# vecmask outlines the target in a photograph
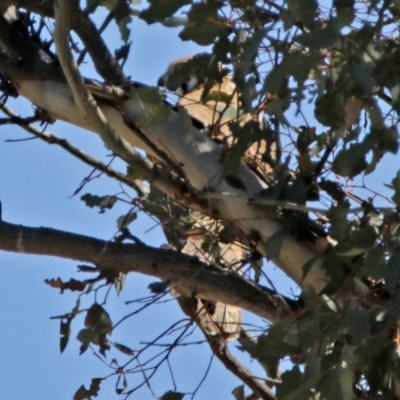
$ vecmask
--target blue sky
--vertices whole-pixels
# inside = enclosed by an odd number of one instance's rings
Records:
[[[71,311],[78,295],[69,293],[61,294],[44,284],[44,279],[60,277],[66,281],[71,277],[82,279],[87,278],[76,273],[76,262],[48,257],[32,256],[0,252],[0,264],[2,276],[0,280],[0,399],[16,400],[29,399],[48,399],[69,400],[81,384],[89,385],[91,377],[106,377],[111,371],[88,351],[79,357],[79,344],[74,338],[83,325],[83,317],[78,317],[73,321],[71,340],[65,352],[61,356],[59,350],[59,322],[48,318]],[[104,214],[99,214],[97,210],[86,207],[79,196],[87,192],[99,195],[113,194],[120,191],[118,183],[105,177],[93,181],[77,196],[71,197],[81,181],[92,170],[58,147],[49,145],[36,139],[14,143],[6,143],[5,139],[22,139],[30,136],[20,129],[10,126],[0,126],[0,197],[5,221],[34,227],[45,226],[110,240],[116,232],[116,219],[127,211],[125,206],[119,205]],[[125,66],[125,73],[137,81],[153,85],[173,59],[207,50],[188,42],[182,42],[177,36],[179,29],[168,29],[158,25],[147,26],[142,20],[134,19],[131,28],[132,46],[129,59]],[[140,342],[149,341],[183,315],[175,303],[171,301],[151,308],[121,325],[113,333],[111,339],[137,350]],[[178,391],[191,392],[201,380],[210,359],[210,352],[205,344],[177,350],[171,358]],[[119,298],[112,292],[106,306],[114,323],[135,309],[135,305],[125,306],[124,302],[149,295],[147,285],[156,279],[130,274]],[[230,391],[241,383],[215,360],[206,381],[198,393],[197,399],[220,399],[233,398]],[[60,122],[49,126],[48,130],[66,138],[74,145],[101,159],[105,159],[106,152],[101,140],[91,133]],[[147,244],[157,247],[165,242],[162,232],[149,217],[141,216],[131,227],[132,232]],[[373,179],[389,184],[398,168],[398,157],[387,156]],[[165,366],[151,383],[157,397],[174,388],[168,370]],[[290,284],[272,265],[267,270],[277,286],[284,288],[284,293],[289,293]],[[99,399],[117,398],[114,389],[115,377],[103,382]],[[19,99],[9,103],[16,113],[31,115],[31,106],[25,101]],[[104,36],[111,47],[119,44],[119,32],[112,26]],[[153,399],[152,394],[145,387],[130,398],[136,399]],[[94,78],[95,74],[89,63],[82,70],[86,76]],[[107,359],[117,356],[122,362],[128,360],[124,355],[113,352]],[[375,187],[382,193],[391,194],[381,183]],[[84,301],[89,306],[93,301],[93,296],[86,296]],[[127,380],[131,386],[139,377],[130,376]],[[114,166],[124,171],[124,164],[116,162]],[[197,333],[192,340],[202,340],[202,335]],[[128,193],[134,197],[134,192],[127,188]]]

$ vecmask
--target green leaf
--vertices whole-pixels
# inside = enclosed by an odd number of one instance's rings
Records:
[[[118,1],[119,0],[90,0],[92,1],[96,4],[100,4],[104,7],[105,7],[110,11],[112,11],[116,5]]]
[[[104,378],[93,378],[91,382],[91,384],[89,390],[85,389],[84,385],[83,385],[78,389],[74,395],[73,400],[83,400],[87,399],[89,400],[93,398],[91,397],[97,397],[99,393],[100,388],[100,384],[103,379]]]
[[[159,125],[165,122],[169,119],[172,112],[171,107],[163,103],[159,103],[148,108],[146,112],[137,122],[137,128],[144,128]]]
[[[306,276],[307,276],[311,269],[314,264],[319,257],[317,256],[315,256],[306,261],[302,267],[302,282],[303,282]]]
[[[144,178],[142,174],[136,170],[131,168],[132,167],[128,166],[127,167],[126,177],[133,181],[137,180],[142,181],[144,180]]]
[[[137,213],[132,210],[125,215],[121,216],[117,219],[117,226],[120,231],[121,231],[129,226],[137,217]]]
[[[366,226],[359,229],[353,231],[345,238],[338,243],[334,249],[336,254],[340,256],[354,257],[355,256],[363,253],[369,250],[374,246],[378,235],[374,227],[370,226]]]
[[[336,8],[337,12],[337,24],[339,28],[342,28],[346,26],[349,26],[353,20],[355,15],[354,10],[354,0],[334,0],[333,5]]]
[[[333,200],[337,202],[339,206],[348,209],[350,204],[347,198],[347,196],[341,185],[337,182],[336,182],[329,180],[321,179],[321,182],[319,183],[319,187],[323,190],[330,196],[331,196]]]
[[[265,133],[257,121],[248,121],[242,125],[235,121],[228,124],[231,131],[235,139],[233,145],[223,157],[223,171],[222,175],[226,176],[236,169],[239,166],[243,156],[248,148],[253,144],[265,138]]]
[[[82,400],[87,399],[86,393],[87,395],[87,391],[84,386],[85,385],[81,385],[75,393],[73,397],[73,400]]]
[[[302,385],[303,375],[298,366],[296,364],[291,370],[287,370],[281,375],[282,383],[279,385],[277,385],[277,398],[281,399],[292,392],[299,389]]]
[[[246,400],[245,392],[244,387],[244,385],[240,385],[233,389],[232,393],[235,399],[236,400]]]
[[[344,107],[345,105],[345,99],[337,93],[331,90],[329,90],[323,94],[318,97],[315,103],[315,116],[318,122],[333,129],[337,129],[344,123],[345,115]]]
[[[82,329],[78,332],[77,339],[77,340],[81,342],[82,343],[80,347],[80,354],[83,354],[88,348],[90,344],[91,343],[96,339],[94,338],[98,335],[95,332],[90,329]]]
[[[274,67],[267,77],[264,84],[263,90],[275,94],[280,92],[287,84],[288,79],[291,75],[297,82],[302,83],[308,78],[312,68],[316,67],[320,61],[320,57],[313,54],[305,54],[295,51],[284,54],[283,58],[280,64]]]
[[[232,99],[232,95],[230,95],[224,92],[220,91],[211,91],[206,95],[204,99],[204,103],[206,103],[210,101],[221,102],[227,105],[231,103]],[[233,116],[236,116],[238,112],[239,111],[233,108],[232,112]],[[229,112],[228,114],[224,114],[224,116],[229,117]],[[221,110],[216,110],[219,111]]]
[[[87,0],[86,10],[85,11],[89,14],[94,12],[103,0]]]
[[[130,0],[106,0],[106,7],[111,11],[120,31],[121,36],[122,40],[126,42],[129,38],[130,30],[128,29],[128,25],[131,21],[130,10]]]
[[[321,302],[320,299],[316,298],[317,304],[314,305],[319,308],[314,309],[314,313],[306,316],[304,318],[299,325],[299,331],[298,335],[299,339],[299,344],[305,348],[312,347],[318,339],[321,333],[320,330],[320,319],[318,315],[318,310],[321,306]],[[309,304],[311,299],[307,299]]]
[[[378,247],[371,249],[366,256],[361,266],[357,271],[357,275],[363,278],[370,278],[374,280],[378,281],[384,278],[386,269],[386,263],[385,250],[383,246],[378,246]]]
[[[177,27],[186,26],[188,20],[186,16],[179,17],[181,16],[171,16],[171,17],[166,19],[162,21],[159,21],[163,26],[168,27]]]
[[[59,278],[55,279],[45,279],[45,283],[47,284],[53,288],[60,288],[62,294],[65,290],[78,291],[82,292],[86,288],[87,284],[86,282],[79,281],[72,278],[67,282],[64,282]]]
[[[194,3],[191,8],[188,14],[189,21],[185,28],[180,32],[179,37],[183,40],[191,40],[202,46],[213,44],[219,36],[227,36],[230,32],[229,22],[219,16],[218,11],[223,5],[223,3],[217,2],[203,2],[201,3]]]
[[[117,276],[115,277],[114,282],[114,287],[116,291],[116,292],[118,296],[121,292],[124,286],[126,277],[126,274],[122,272],[119,272]]]
[[[287,320],[276,323],[269,327],[267,334],[262,336],[258,337],[256,346],[252,351],[253,356],[261,362],[274,363],[285,357],[296,354],[299,351],[297,329],[295,324],[290,321]]]
[[[356,176],[365,170],[367,166],[366,158],[366,154],[369,149],[364,145],[359,143],[351,144],[349,148],[341,150],[334,159],[332,167],[333,172],[344,177],[352,178]]]
[[[69,317],[65,323],[62,319],[60,322],[60,336],[61,334],[60,341],[60,352],[63,353],[63,352],[67,346],[70,337],[71,331],[70,325],[72,320],[75,315],[73,315],[70,319]]]
[[[307,150],[310,144],[316,140],[316,131],[315,127],[309,128],[311,127],[301,127],[297,140],[297,147],[300,153],[301,153]]]
[[[190,0],[149,0],[150,6],[139,14],[139,17],[145,21],[149,24],[167,19],[172,16],[182,7],[188,4],[190,4]]]
[[[371,75],[372,75],[373,66],[370,61],[366,62],[361,60],[357,63],[349,66],[349,72],[351,72],[353,80],[357,84],[360,91],[363,95],[367,96],[371,96],[374,86],[375,82]]]
[[[157,400],[181,400],[184,398],[185,394],[173,391],[169,391],[165,393]]]
[[[61,319],[60,330],[60,334],[63,335],[69,335],[70,333],[70,323],[66,322],[63,322]]]
[[[148,287],[152,293],[157,294],[161,294],[165,292],[169,288],[169,284],[166,282],[160,281],[162,282],[153,282],[148,285]]]
[[[130,34],[130,30],[128,27],[128,25],[131,21],[129,1],[125,0],[119,0],[116,6],[113,11],[113,15],[119,28],[122,40],[125,42],[128,40]]]
[[[324,374],[319,372],[319,373],[312,375],[309,379],[304,382],[298,387],[285,396],[279,399],[280,400],[290,400],[309,399],[310,397],[310,390],[314,388],[323,375]]]
[[[97,397],[98,393],[100,389],[100,383],[102,382],[103,378],[93,378],[91,382],[91,384],[88,393],[89,396]]]
[[[269,237],[265,244],[266,256],[268,260],[272,260],[278,258],[284,241],[287,237],[287,233],[285,229],[281,229],[273,234],[271,237]]]
[[[63,352],[67,346],[69,341],[69,337],[71,336],[67,335],[64,335],[66,336],[61,336],[60,339],[60,353],[64,353]]]
[[[307,28],[312,28],[316,21],[318,2],[315,0],[286,0],[286,4],[288,8],[289,13],[292,20],[293,24],[297,24],[301,23],[303,25]]]
[[[122,344],[114,342],[115,343],[112,343],[114,347],[123,353],[130,356],[133,356],[134,352],[133,350],[126,346]]]
[[[400,208],[400,170],[399,170],[396,175],[396,177],[392,180],[391,184],[394,191],[395,192],[393,196],[391,197],[398,207]]]
[[[112,330],[113,325],[111,321],[110,317],[106,310],[100,305],[98,303],[94,303],[87,312],[85,319],[85,326],[91,330],[95,331],[96,333],[103,334],[110,334]]]
[[[340,321],[343,328],[344,332],[351,332],[353,344],[358,346],[362,344],[366,341],[369,336],[370,332],[370,325],[369,321],[370,317],[368,312],[360,308],[352,309],[345,309],[345,312]]]
[[[397,131],[396,127],[388,128],[384,127],[379,129],[371,128],[371,135],[373,135],[376,142],[376,147],[380,150],[394,154],[397,154],[399,147],[399,135]]]
[[[329,217],[331,225],[330,229],[330,233],[333,238],[337,240],[343,239],[349,232],[350,226],[347,217],[347,210],[340,206],[333,206],[329,211]]]
[[[294,41],[295,41],[304,46],[314,50],[324,49],[329,48],[334,45],[340,36],[336,26],[334,26],[331,24],[325,24],[321,29],[317,29],[310,32],[301,34],[294,37]]]
[[[87,206],[91,208],[96,207],[100,207],[102,213],[106,209],[111,209],[113,206],[117,201],[116,197],[114,196],[104,196],[100,197],[96,195],[92,195],[88,193],[82,196],[81,195],[81,200],[85,202]]]
[[[285,116],[284,117],[284,112],[285,112],[289,105],[289,100],[290,100],[289,96],[286,96],[282,98],[275,98],[269,102],[265,110],[267,114],[271,115],[275,115],[280,123],[286,126],[290,125]]]
[[[353,372],[349,365],[345,364],[339,364],[325,374],[319,382],[316,388],[316,391],[321,393],[321,398],[328,400],[353,400]]]
[[[336,292],[341,286],[343,284],[346,277],[345,263],[343,261],[343,256],[339,256],[336,252],[336,246],[324,254],[321,268],[325,270],[326,273],[330,279],[328,285],[324,288],[324,292],[331,294]],[[330,302],[327,302],[328,307]],[[345,242],[345,240],[342,241]]]
[[[122,63],[124,63],[127,59],[128,58],[130,49],[131,43],[129,43],[122,45],[120,48],[115,50],[115,57],[117,61],[122,60]]]
[[[391,291],[399,284],[400,274],[400,249],[397,249],[391,256],[387,263],[386,269],[385,280],[385,286],[389,289],[387,290]]]

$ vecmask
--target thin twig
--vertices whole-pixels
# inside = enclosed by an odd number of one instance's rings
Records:
[[[198,195],[202,198],[227,200],[226,199],[230,198],[235,201],[248,203],[257,206],[263,205],[268,206],[279,207],[284,209],[307,212],[312,212],[326,215],[331,211],[329,210],[323,209],[295,203],[273,199],[264,198],[260,196],[251,196],[253,197],[239,195],[230,193],[219,193],[209,192]],[[345,213],[350,214],[357,214],[366,210],[362,207],[355,208],[344,210]],[[378,207],[377,210],[392,210],[392,208],[388,208]]]
[[[123,174],[113,169],[109,166],[90,156],[73,145],[67,140],[49,132],[43,132],[28,123],[35,120],[34,117],[30,118],[20,118],[15,114],[6,106],[4,104],[0,104],[0,110],[10,118],[10,122],[18,125],[28,132],[32,134],[36,137],[50,144],[55,144],[59,146],[75,157],[87,164],[104,173],[108,176],[117,180],[133,188],[141,196],[148,194],[149,190],[144,184],[144,183],[137,180],[133,181]]]
[[[107,27],[112,20],[113,18],[113,12],[109,12],[109,13],[104,20],[102,24],[98,30],[98,35],[100,36],[101,34]],[[77,64],[80,65],[83,61],[88,51],[86,46],[81,52],[77,60]]]
[[[240,363],[230,352],[226,344],[215,338],[216,337],[207,336],[208,342],[215,356],[221,361],[224,366],[247,385],[259,398],[269,400],[277,400],[271,389],[258,378],[253,376],[252,372]]]

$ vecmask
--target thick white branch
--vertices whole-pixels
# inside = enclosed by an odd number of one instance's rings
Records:
[[[171,109],[168,119],[158,124],[142,127],[139,134],[135,129],[140,121],[144,120],[154,105],[143,102],[133,87],[129,96],[114,101],[106,96],[103,102],[96,92],[97,104],[93,99],[76,70],[68,79],[69,85],[65,82],[55,65],[42,65],[41,71],[46,70],[46,75],[41,74],[39,69],[29,69],[20,61],[21,69],[3,62],[0,55],[0,72],[6,71],[18,93],[25,97],[38,106],[48,111],[53,118],[60,119],[98,133],[114,151],[129,163],[136,157],[130,145],[139,147],[158,158],[160,152],[168,157],[183,173],[192,187],[204,191],[211,190],[217,194],[228,193],[232,195],[208,200],[210,212],[231,223],[249,238],[258,237],[257,249],[265,255],[265,244],[273,235],[283,230],[283,226],[274,219],[273,208],[246,204],[235,199],[235,195],[251,197],[259,193],[266,186],[251,169],[242,164],[232,173],[241,184],[242,188],[234,188],[226,179],[221,179],[223,166],[221,162],[222,148],[192,124],[183,124],[179,113]],[[296,282],[303,285],[311,285],[318,291],[324,288],[328,279],[320,267],[323,252],[329,244],[322,239],[315,243],[295,241],[287,232],[284,238],[279,255],[273,261]],[[68,45],[68,24],[60,34],[59,24],[55,36],[61,64],[64,69],[72,67]],[[303,281],[303,266],[312,259],[317,260]],[[57,24],[65,18],[64,11],[61,18],[57,18]],[[64,50],[58,45],[63,42]],[[58,0],[58,7],[64,2]],[[36,62],[44,64],[45,59]],[[82,88],[77,91],[77,85]]]

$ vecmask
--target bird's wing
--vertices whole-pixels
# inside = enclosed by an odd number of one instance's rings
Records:
[[[207,300],[182,298],[178,295],[178,300],[185,313],[193,318],[207,335],[218,336],[224,340],[234,340],[238,338],[240,333],[242,314],[241,309],[232,305],[228,305],[221,303],[215,303]],[[207,217],[204,217],[195,223],[194,227],[188,233],[188,239],[182,251],[184,253],[196,256],[201,260],[208,263],[215,263],[217,256],[219,259],[219,263],[225,266],[225,268],[239,272],[246,254],[245,248],[239,243],[234,242],[225,244],[217,243],[210,243],[209,247],[214,247],[212,253],[204,250],[203,244],[207,234],[219,232],[223,230],[223,225],[219,222]]]

